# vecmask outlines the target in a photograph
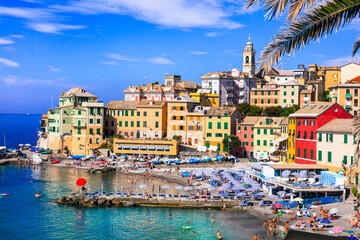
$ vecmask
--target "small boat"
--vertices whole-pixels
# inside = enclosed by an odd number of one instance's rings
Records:
[[[56,161],[52,161],[51,164],[56,164],[61,162],[61,160],[54,160]]]
[[[38,154],[34,153],[33,156],[33,164],[34,164],[38,165],[42,163],[42,160]]]

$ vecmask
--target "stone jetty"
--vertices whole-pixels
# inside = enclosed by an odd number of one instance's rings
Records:
[[[64,205],[69,205],[94,208],[95,207],[156,207],[179,208],[204,209],[209,210],[219,209],[223,209],[224,205],[226,206],[226,209],[235,209],[240,210],[245,209],[249,209],[249,207],[241,207],[237,206],[237,202],[233,200],[217,200],[195,199],[180,198],[180,199],[167,198],[163,198],[135,197],[107,196],[90,196],[83,194],[78,193],[74,193],[67,196],[60,197],[59,199],[55,200],[56,203]]]

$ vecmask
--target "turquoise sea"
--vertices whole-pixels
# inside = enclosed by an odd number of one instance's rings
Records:
[[[36,169],[30,169],[15,165],[0,166],[0,193],[7,193],[11,194],[0,199],[0,239],[130,239],[216,239],[216,233],[219,229],[225,239],[236,239],[240,240],[251,239],[255,233],[260,233],[260,236],[264,236],[262,225],[255,217],[249,215],[242,211],[211,211],[156,208],[96,208],[92,209],[58,205],[51,201],[74,190],[76,179],[83,177],[87,179],[87,186],[91,188],[90,191],[101,190],[102,186],[105,191],[113,191],[116,180],[115,174],[105,175],[74,171],[74,169],[49,166]],[[126,185],[130,176],[118,175],[116,183]],[[154,184],[161,185],[166,183],[162,181],[148,183],[143,179],[138,179],[138,184]],[[191,230],[183,230],[182,226],[187,225],[187,220],[190,220]],[[42,198],[33,197],[36,192],[41,192]],[[211,216],[216,220],[213,226],[211,223]],[[173,215],[172,219],[168,218],[169,214]]]

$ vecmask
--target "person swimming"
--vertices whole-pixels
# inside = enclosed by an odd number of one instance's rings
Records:
[[[41,195],[39,191],[36,195],[35,193],[35,197],[38,197],[36,198],[41,197]]]

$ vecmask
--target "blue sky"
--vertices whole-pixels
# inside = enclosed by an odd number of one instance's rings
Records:
[[[124,96],[122,92],[129,84],[133,85],[158,81],[163,83],[165,74],[180,74],[184,80],[200,82],[199,78],[208,72],[226,70],[235,67],[242,69],[242,51],[250,33],[258,56],[284,22],[280,21],[264,21],[264,11],[257,7],[244,11],[244,1],[226,0],[63,0],[1,0],[0,8],[0,112],[23,113],[44,113],[51,105],[51,96],[56,106],[59,94],[73,87],[83,87],[106,103],[111,100],[122,100]],[[315,62],[320,65],[334,66],[357,60],[351,58],[351,45],[359,34],[360,26],[353,23],[337,33],[310,45],[288,58],[283,58],[279,67],[286,69],[294,69],[300,63],[308,65]]]

